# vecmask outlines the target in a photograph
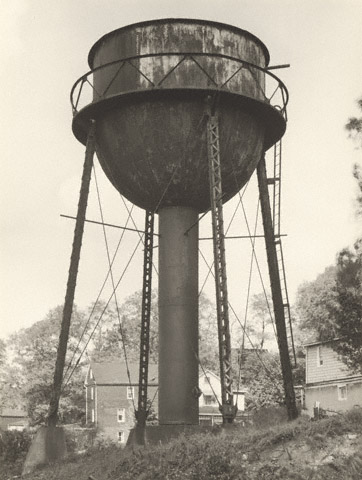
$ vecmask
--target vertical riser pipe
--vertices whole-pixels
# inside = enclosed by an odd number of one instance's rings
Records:
[[[198,291],[198,214],[195,209],[184,207],[166,207],[159,210],[159,373],[159,421],[161,425],[174,424],[199,424],[198,403]],[[184,233],[195,223],[197,224],[186,234]]]

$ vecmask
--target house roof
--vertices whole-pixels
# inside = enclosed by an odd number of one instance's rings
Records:
[[[340,340],[339,338],[335,338],[327,340],[317,340],[314,338],[310,338],[305,344],[304,342],[304,347],[314,346],[317,345],[326,344],[338,341]]]
[[[123,360],[113,360],[108,362],[106,361],[101,363],[95,362],[90,362],[90,367],[94,376],[95,382],[99,385],[130,385],[137,386],[139,378],[139,363],[129,363],[128,368]],[[149,364],[148,373],[148,385],[158,386],[158,365],[153,364]]]
[[[0,416],[3,417],[10,417],[25,418],[27,417],[27,413],[25,411],[18,409],[7,408],[3,408],[0,412]]]
[[[199,409],[199,413],[200,415],[205,414],[214,414],[222,416],[218,406],[212,406],[206,405],[204,406],[200,406]]]

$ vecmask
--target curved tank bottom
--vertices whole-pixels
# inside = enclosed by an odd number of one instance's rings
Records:
[[[155,102],[154,97],[149,102],[145,100],[105,112],[97,119],[97,154],[104,171],[117,190],[134,204],[144,209],[155,211],[164,206],[181,206],[194,208],[200,213],[210,209],[210,202],[207,149],[207,118],[205,114],[205,103],[202,98],[179,99],[173,97]],[[222,182],[225,202],[236,194],[248,180],[260,159],[264,149],[264,125],[258,118],[242,110],[235,104],[225,99],[219,99],[217,111],[219,119],[220,152],[222,161]]]

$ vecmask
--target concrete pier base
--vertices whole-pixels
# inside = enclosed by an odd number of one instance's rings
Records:
[[[54,427],[44,426],[39,428],[32,442],[24,464],[22,475],[26,475],[32,473],[37,468],[63,458],[66,453],[66,443],[64,430],[60,427]]]

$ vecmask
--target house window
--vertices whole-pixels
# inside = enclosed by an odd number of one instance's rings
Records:
[[[323,347],[319,346],[317,348],[317,366],[322,366],[323,364],[322,348]]]
[[[124,423],[125,421],[125,408],[121,408],[117,410],[117,419],[118,423]]]
[[[134,398],[134,387],[127,387],[127,399],[129,400],[133,400]]]
[[[204,395],[204,401],[205,405],[214,405],[216,403],[216,399],[214,395]]]
[[[90,388],[91,396],[91,400],[94,400],[94,388],[92,387]]]
[[[212,426],[213,424],[213,417],[211,416],[204,416],[199,419],[199,424],[202,426]]]
[[[343,400],[347,400],[347,385],[338,385],[337,390],[338,388],[338,400],[343,401]]]
[[[118,434],[118,442],[120,443],[124,443],[125,439],[124,431],[119,431]]]
[[[95,420],[95,412],[94,407],[91,411],[91,422],[93,422],[94,424]]]

